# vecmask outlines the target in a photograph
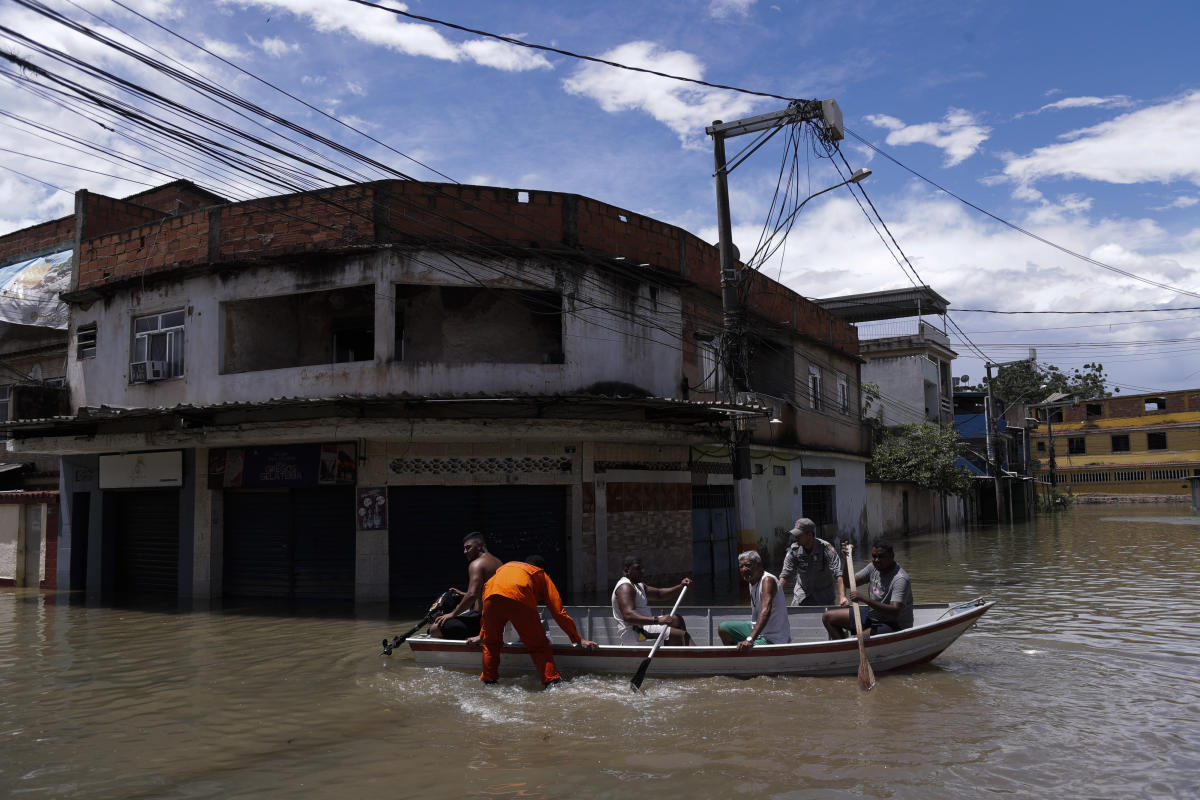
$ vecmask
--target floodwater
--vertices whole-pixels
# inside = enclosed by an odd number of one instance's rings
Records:
[[[381,618],[226,610],[183,612],[93,605],[0,588],[0,798],[626,798],[929,798],[933,797],[1194,798],[1200,794],[1200,527],[1185,506],[1078,506],[1034,524],[919,536],[896,541],[897,558],[911,574],[918,602],[992,597],[1001,601],[977,626],[929,666],[881,676],[873,692],[860,693],[854,677],[656,680],[651,669],[641,696],[630,693],[627,677],[580,677],[545,693],[529,676],[484,688],[474,675],[416,668],[406,648],[380,658],[378,641],[409,629],[419,614]]]

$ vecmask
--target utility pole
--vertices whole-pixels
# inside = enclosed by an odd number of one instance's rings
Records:
[[[986,450],[989,469],[992,473],[992,480],[994,491],[996,522],[1001,522],[1002,515],[999,464],[995,456],[995,450],[993,428],[995,424],[993,404],[992,377],[992,363],[985,363],[986,372],[987,398],[985,408]]]
[[[714,158],[723,313],[723,331],[721,339],[721,359],[725,375],[725,390],[731,401],[737,402],[740,394],[749,391],[745,315],[739,291],[739,274],[733,241],[728,188],[728,173],[742,162],[726,163],[725,139],[800,122],[822,121],[825,136],[834,141],[844,138],[843,117],[835,100],[823,100],[794,100],[785,109],[727,123],[717,120],[705,130],[714,139]],[[749,432],[738,419],[732,423],[733,472],[738,530],[739,552],[757,549],[758,545],[752,492]]]

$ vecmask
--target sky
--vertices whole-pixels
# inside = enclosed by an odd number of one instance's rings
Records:
[[[384,167],[420,179],[576,193],[679,226],[712,243],[717,241],[711,124],[784,109],[788,98],[838,100],[848,133],[833,160],[776,135],[748,156],[729,176],[735,243],[743,254],[755,251],[782,174],[796,176],[790,190],[798,200],[843,181],[848,167],[873,171],[861,185],[871,205],[841,187],[806,202],[782,246],[759,269],[810,299],[928,284],[951,304],[945,326],[957,354],[953,373],[978,383],[985,364],[1024,360],[1035,347],[1039,363],[1069,370],[1101,362],[1113,389],[1126,394],[1200,388],[1200,60],[1194,43],[1200,4],[1151,1],[1137,7],[1115,2],[812,2],[739,0],[579,3],[506,0],[361,4],[346,0],[27,0],[270,111],[277,121],[219,108],[135,59],[27,8],[25,0],[0,0],[0,94],[0,234],[70,214],[77,188],[122,197],[182,176],[232,200],[286,193],[275,184],[215,167],[182,147],[157,145],[84,103],[45,91],[54,75],[97,85],[41,48],[47,47],[272,141],[283,119],[377,161],[382,167],[335,173],[374,181]],[[398,15],[393,9],[524,42],[737,89],[722,89],[627,70]],[[751,141],[750,136],[728,140],[731,157]]]

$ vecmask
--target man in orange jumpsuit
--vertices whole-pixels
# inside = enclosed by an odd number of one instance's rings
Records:
[[[565,611],[557,588],[542,568],[526,562],[508,562],[499,567],[485,585],[483,592],[482,623],[480,635],[467,640],[473,644],[482,643],[483,665],[481,679],[485,684],[497,681],[502,645],[502,636],[506,623],[512,623],[530,654],[544,685],[560,682],[561,678],[554,663],[550,644],[537,610],[540,603],[546,605],[558,625],[575,645],[589,651],[597,649],[597,642],[582,639],[573,620]]]

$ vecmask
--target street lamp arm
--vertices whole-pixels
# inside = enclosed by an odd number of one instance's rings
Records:
[[[872,171],[866,168],[860,168],[853,173],[851,177],[839,183],[821,190],[810,195],[798,204],[776,227],[776,231],[788,227],[799,212],[808,202],[817,197],[833,190],[852,183],[858,183],[871,175]],[[764,248],[770,243],[770,238],[753,255],[748,263],[759,260],[759,256]],[[778,248],[778,245],[760,260],[765,262]]]

